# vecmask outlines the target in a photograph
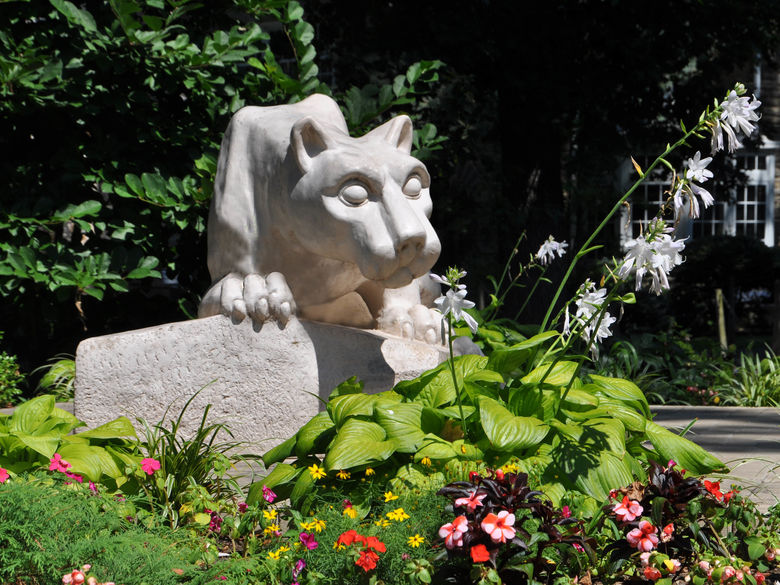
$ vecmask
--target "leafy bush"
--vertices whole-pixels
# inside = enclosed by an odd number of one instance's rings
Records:
[[[61,351],[72,352],[87,328],[91,335],[155,324],[194,314],[200,296],[207,288],[205,227],[220,140],[231,114],[244,105],[269,105],[299,100],[314,92],[332,93],[319,79],[313,27],[304,20],[303,8],[294,0],[219,0],[205,4],[190,0],[113,0],[103,3],[74,3],[67,0],[0,3],[0,146],[12,155],[0,161],[4,181],[0,203],[0,318],[18,356],[24,351],[24,364]],[[416,101],[437,78],[438,61],[417,62],[387,85],[348,89],[344,97],[345,116],[354,129],[394,108],[403,108],[413,115]],[[421,154],[440,147],[435,127],[426,124],[414,139]],[[39,341],[32,350],[23,342],[31,337]]]
[[[767,356],[740,353],[739,367],[718,367],[715,387],[724,404],[735,406],[770,407],[780,406],[780,358],[767,346]]]
[[[17,357],[2,351],[0,354],[0,407],[5,407],[13,405],[22,393],[21,386],[25,379],[24,375],[20,372]],[[0,331],[0,340],[1,342],[4,334]]]
[[[50,395],[44,395],[30,400],[18,406],[11,415],[0,415],[0,467],[17,474],[42,468],[59,469],[78,481],[84,478],[94,482],[103,481],[116,486],[121,485],[128,480],[128,469],[137,470],[141,459],[134,455],[132,443],[126,439],[135,438],[135,432],[127,417],[120,417],[101,426],[75,435],[70,433],[85,424],[70,413],[55,406],[55,398]]]
[[[45,370],[44,374],[41,378],[38,384],[38,392],[53,395],[58,402],[68,401],[72,401],[74,397],[75,371],[75,360],[73,356],[65,355],[59,355],[49,360],[49,365],[42,366],[36,370]]]

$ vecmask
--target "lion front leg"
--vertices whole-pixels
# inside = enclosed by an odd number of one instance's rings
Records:
[[[270,320],[278,321],[284,326],[297,311],[293,296],[284,276],[276,271],[264,276],[257,274],[243,275],[239,273],[229,273],[214,284],[202,299],[198,312],[199,318],[222,314],[230,317],[238,323],[248,316],[257,324]]]
[[[383,305],[377,319],[378,328],[383,331],[409,339],[414,339],[431,344],[441,344],[441,314],[427,305],[430,289],[430,280],[427,275],[417,279],[407,286],[396,289],[383,289]]]

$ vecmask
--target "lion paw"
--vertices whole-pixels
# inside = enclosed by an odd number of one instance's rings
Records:
[[[378,320],[378,328],[382,331],[408,339],[414,339],[431,344],[441,344],[441,314],[437,311],[420,304],[410,306],[394,305],[384,308]]]
[[[221,314],[231,317],[234,321],[239,322],[248,316],[256,323],[262,323],[269,320],[274,320],[284,324],[296,313],[296,306],[291,292],[283,275],[276,271],[265,276],[250,274],[245,276],[235,273],[228,274],[211,287],[204,297],[199,308],[199,317],[204,317]]]

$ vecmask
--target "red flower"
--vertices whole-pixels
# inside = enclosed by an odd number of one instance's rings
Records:
[[[355,542],[359,536],[360,540],[357,541],[362,543],[362,537],[353,529],[352,529],[345,532],[338,537],[337,542],[338,546],[339,545],[349,546]]]
[[[368,549],[372,549],[378,552],[382,553],[386,551],[385,544],[376,537],[372,536],[367,536],[369,537],[365,537],[364,546]]]
[[[471,548],[470,554],[473,561],[476,563],[488,561],[490,558],[490,554],[484,544],[478,544]]]
[[[723,495],[720,489],[720,482],[711,482],[705,479],[704,483],[706,490],[712,495],[719,501],[723,501]]]
[[[727,504],[733,496],[737,494],[739,490],[730,490],[730,491],[724,494],[723,495],[723,502]]]
[[[377,553],[371,550],[364,550],[360,552],[360,557],[355,562],[356,565],[364,569],[365,573],[375,568],[379,557]]]
[[[645,578],[649,580],[656,581],[662,577],[661,572],[656,568],[651,566],[647,566],[644,570],[644,574]]]

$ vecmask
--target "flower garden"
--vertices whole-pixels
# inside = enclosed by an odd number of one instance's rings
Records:
[[[71,396],[76,363],[70,359],[56,360],[42,380],[54,393],[38,395],[0,417],[0,582],[11,584],[138,585],[228,583],[239,585],[625,585],[777,585],[780,581],[780,504],[760,508],[735,482],[722,462],[691,440],[652,421],[651,403],[728,404],[777,407],[780,403],[780,357],[741,354],[738,365],[718,347],[695,347],[686,331],[655,332],[648,339],[610,340],[626,305],[668,292],[672,272],[684,267],[687,241],[675,235],[679,217],[697,218],[716,201],[708,190],[714,153],[739,150],[755,129],[760,102],[738,83],[704,111],[655,159],[643,165],[631,158],[634,182],[591,234],[575,246],[550,235],[524,260],[514,247],[499,278],[491,278],[489,300],[477,306],[459,266],[430,277],[444,289],[435,304],[442,316],[441,340],[450,357],[437,367],[376,394],[365,393],[360,379],[350,378],[333,389],[322,411],[273,449],[260,455],[232,438],[229,423],[212,422],[206,408],[194,433],[182,433],[182,422],[198,390],[172,421],[118,418],[92,429],[56,403]],[[183,84],[215,119],[241,106],[238,87],[255,96],[269,79],[268,102],[282,102],[329,89],[317,80],[311,29],[298,2],[245,3],[256,21],[270,16],[284,28],[301,72],[298,79],[286,75],[268,46],[261,64],[255,45],[266,34],[257,23],[208,34],[202,48],[180,33],[195,5],[175,3],[165,20],[150,15],[166,3],[148,0],[145,13],[133,2],[112,2],[111,26],[98,26],[90,11],[63,0],[52,0],[49,23],[78,29],[86,60],[138,58],[152,73],[142,81],[147,86],[194,71]],[[75,306],[86,329],[87,297],[128,291],[127,280],[161,277],[155,256],[130,253],[120,271],[108,253],[82,251],[43,270],[43,259],[66,254],[45,221],[19,214],[1,220],[0,228],[22,239],[19,255],[3,243],[13,266],[0,264],[5,289],[22,289],[28,277],[56,292],[76,285]],[[195,174],[178,179],[164,171],[129,173],[116,180],[106,168],[83,171],[100,190],[161,208],[161,222],[203,233],[200,204],[208,201],[216,161],[203,154],[195,161]],[[436,78],[440,61],[419,62],[387,86],[345,94],[350,128],[359,128],[391,107],[411,105]],[[619,257],[606,257],[599,238],[645,181],[660,170],[671,174],[661,206]],[[509,298],[521,291],[524,305],[548,284],[551,300],[530,325],[508,317]],[[81,230],[84,247],[105,209],[97,199],[69,209],[70,230]],[[0,351],[0,407],[17,400],[21,376],[13,357]],[[156,222],[143,210],[103,239],[126,240]],[[61,63],[19,83],[36,91],[63,80]],[[414,138],[421,151],[440,149],[435,127],[428,125]],[[203,128],[185,128],[175,143],[190,145]],[[15,17],[25,28],[47,19]],[[89,79],[90,92],[115,94]],[[471,351],[466,356],[454,351],[459,337]],[[258,76],[225,65],[245,62]],[[70,60],[65,69],[79,70],[80,58]],[[4,68],[11,77],[23,69]]]

